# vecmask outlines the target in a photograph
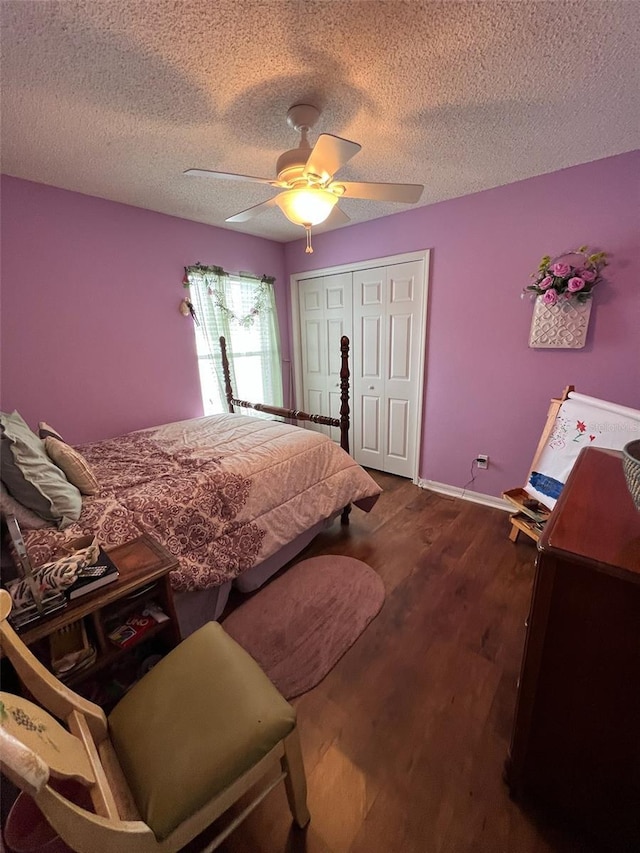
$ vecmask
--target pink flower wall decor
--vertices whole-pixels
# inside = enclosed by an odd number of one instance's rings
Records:
[[[564,348],[577,349],[585,347],[593,290],[602,280],[601,273],[607,262],[605,252],[590,253],[586,245],[578,249],[552,258],[548,254],[542,258],[536,273],[532,274],[533,283],[523,288],[523,297],[526,292],[535,302],[528,345],[535,348]],[[576,441],[584,434],[578,430]]]
[[[579,303],[584,303],[591,299],[593,290],[602,280],[601,271],[607,265],[606,252],[589,253],[588,246],[582,246],[578,250],[561,255],[553,259],[547,255],[542,258],[537,272],[531,275],[535,282],[523,288],[523,292],[535,298],[541,295],[546,305],[555,305],[560,297],[564,300],[574,299]]]

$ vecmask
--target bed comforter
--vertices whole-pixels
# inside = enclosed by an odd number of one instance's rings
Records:
[[[180,567],[170,575],[175,591],[202,590],[217,586],[259,563],[313,525],[335,513],[351,502],[368,512],[377,499],[381,488],[350,456],[324,435],[287,424],[242,415],[224,414],[170,424],[79,447],[102,487],[98,495],[84,498],[80,519],[63,531],[51,528],[25,532],[25,541],[33,566],[49,560],[74,538],[94,533],[105,547],[118,545],[147,531],[179,559]]]

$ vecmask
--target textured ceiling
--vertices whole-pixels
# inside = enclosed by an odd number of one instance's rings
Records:
[[[363,149],[339,174],[343,180],[424,183],[421,206],[640,147],[638,56],[640,2],[570,2],[370,2],[262,0],[4,0],[1,4],[2,42],[2,171],[8,174],[281,241],[299,238],[303,233],[276,209],[240,226],[225,225],[224,218],[272,196],[269,186],[187,177],[181,172],[192,167],[273,177],[279,153],[297,145],[298,136],[285,123],[289,106],[305,101],[323,109],[316,132],[330,132],[361,143]],[[406,209],[405,205],[345,199],[340,205],[355,223]]]

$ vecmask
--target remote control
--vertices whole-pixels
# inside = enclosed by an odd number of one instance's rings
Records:
[[[85,578],[100,577],[105,574],[107,570],[107,566],[99,565],[95,565],[93,566],[87,566],[79,570],[78,575],[79,578]]]

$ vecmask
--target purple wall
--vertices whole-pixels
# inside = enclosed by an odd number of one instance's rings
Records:
[[[183,266],[197,261],[276,276],[284,355],[288,358],[288,286],[283,272],[283,247],[276,243],[92,197],[4,176],[2,188],[2,410],[18,409],[33,429],[39,420],[47,420],[73,444],[107,437],[138,428],[203,414],[192,324],[177,311],[184,292],[181,284]]]
[[[305,255],[302,240],[285,246],[287,274],[423,249],[432,249],[428,318],[428,341],[421,477],[460,487],[468,481],[471,461],[479,452],[491,455],[489,470],[477,472],[473,489],[498,496],[503,489],[523,485],[545,418],[549,400],[570,383],[583,393],[640,409],[640,224],[639,196],[640,150],[614,157],[313,237],[315,254]],[[535,350],[527,348],[532,306],[518,297],[544,254],[557,254],[584,244],[609,252],[612,260],[594,300],[587,344],[583,350]]]
[[[183,265],[197,261],[276,275],[284,358],[290,355],[288,273],[430,248],[431,256],[422,477],[460,487],[468,482],[470,462],[478,452],[491,455],[490,469],[477,472],[474,490],[495,495],[524,481],[545,417],[548,400],[572,382],[581,392],[640,408],[640,254],[638,196],[639,152],[634,152],[314,237],[315,254],[306,256],[301,241],[285,245],[8,177],[2,178],[2,410],[17,408],[33,427],[43,418],[77,443],[202,413],[191,323],[178,313]],[[595,300],[586,349],[575,351],[530,350],[527,345],[532,307],[518,296],[542,257],[584,244],[611,252],[612,261]]]

